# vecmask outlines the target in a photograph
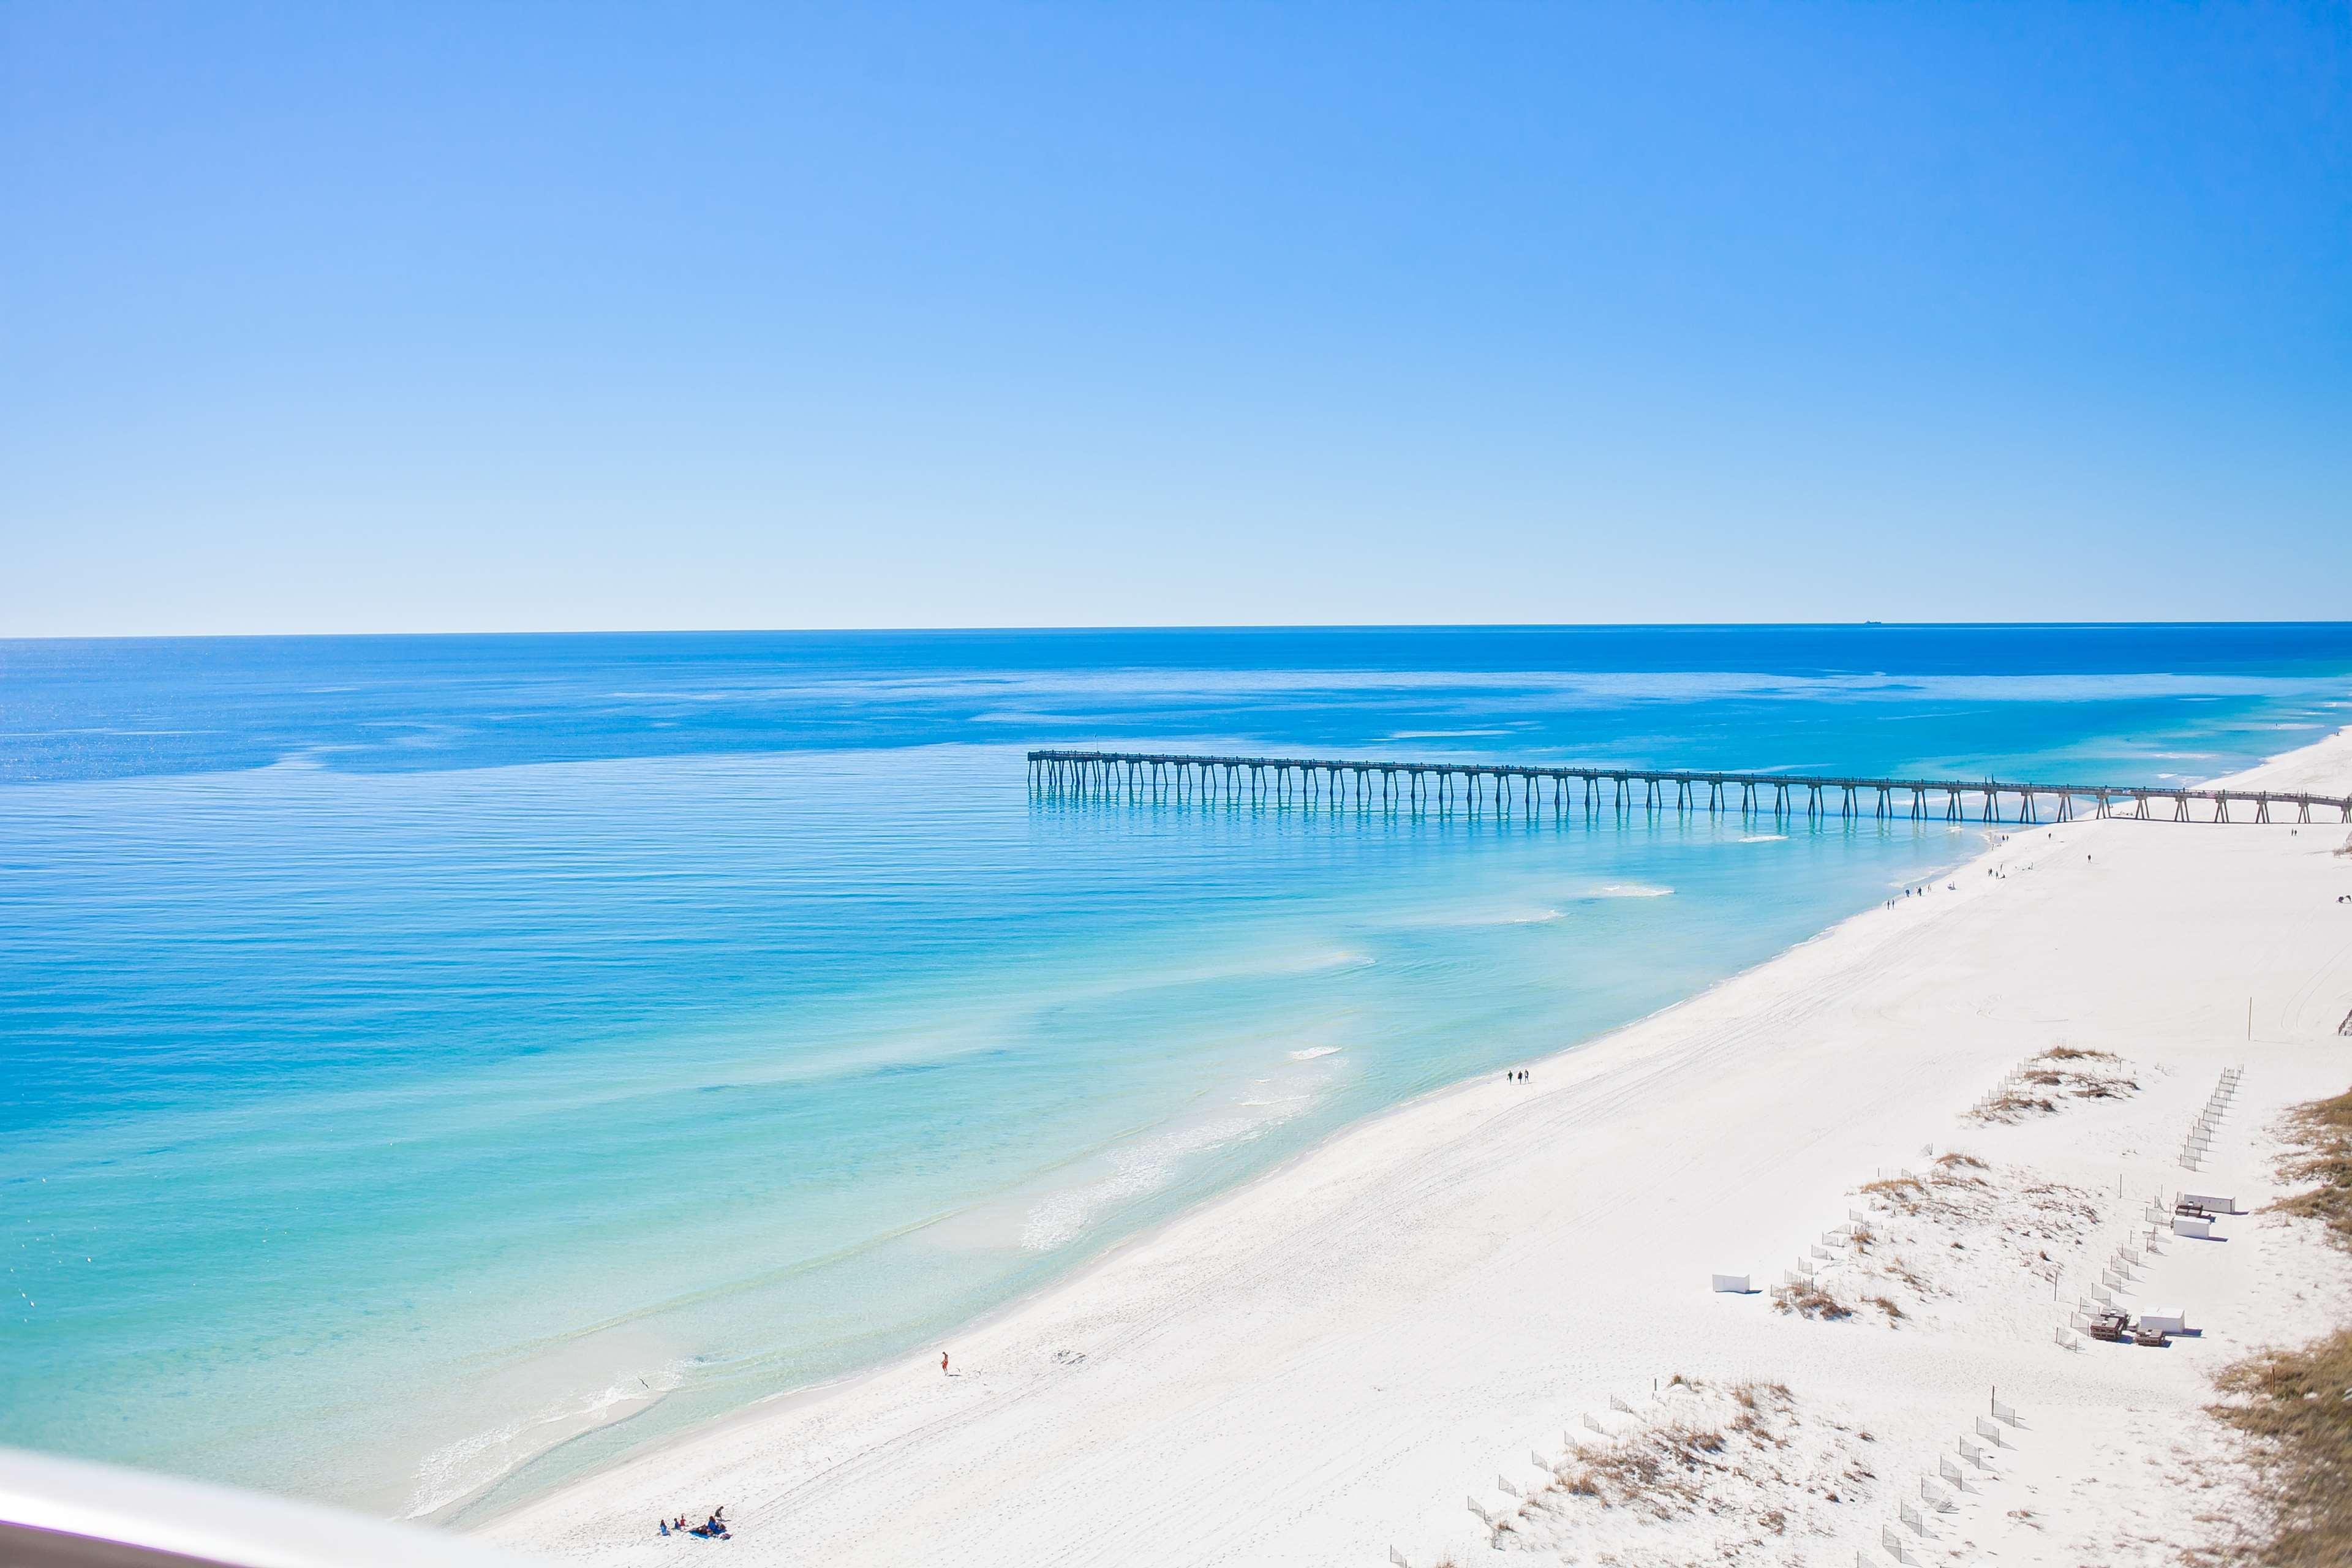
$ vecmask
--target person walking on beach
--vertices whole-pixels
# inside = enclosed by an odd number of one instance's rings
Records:
[[[940,1363],[943,1375],[950,1375],[949,1371],[949,1354],[943,1351]]]

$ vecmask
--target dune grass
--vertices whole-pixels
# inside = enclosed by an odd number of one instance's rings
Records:
[[[2352,1562],[2352,1329],[2346,1329],[2296,1350],[2263,1352],[2227,1369],[2216,1382],[2221,1390],[2240,1398],[2213,1407],[2216,1416],[2252,1437],[2273,1522],[2272,1536],[2249,1561],[2267,1568],[2339,1568]]]
[[[2231,1365],[2216,1379],[2220,1391],[2236,1397],[2211,1408],[2215,1416],[2251,1437],[2271,1517],[2271,1536],[2248,1561],[2271,1568],[2338,1568],[2352,1562],[2352,1326],[2299,1348],[2263,1352]],[[2276,1211],[2321,1222],[2334,1245],[2352,1251],[2352,1091],[2291,1110],[2282,1126],[2290,1146],[2278,1163],[2284,1180],[2316,1184],[2270,1205]]]
[[[1778,1310],[1809,1319],[1837,1321],[1851,1317],[1853,1310],[1822,1286],[1810,1280],[1801,1280],[1793,1284],[1784,1283],[1772,1287],[1770,1297]]]
[[[2335,1245],[2352,1251],[2352,1090],[2331,1099],[2307,1103],[2288,1112],[2284,1130],[2293,1147],[2279,1162],[2279,1174],[2290,1182],[2317,1184],[2309,1190],[2288,1196],[2271,1206],[2278,1211],[2324,1222]]]
[[[2141,1087],[2115,1053],[2059,1044],[2042,1052],[2022,1064],[2016,1082],[1977,1108],[1970,1115],[1976,1121],[2013,1123],[2025,1118],[2056,1113],[2068,1100],[2124,1099],[2138,1093]]]

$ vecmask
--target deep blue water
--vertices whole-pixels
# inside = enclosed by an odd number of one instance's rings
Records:
[[[1349,1121],[1446,1082],[1590,1037],[1757,962],[1973,850],[1974,832],[1937,824],[1783,825],[1674,816],[1622,822],[1033,801],[1021,749],[1098,743],[2129,782],[2215,777],[2352,721],[2352,626],[1517,629],[227,639],[0,645],[0,1189],[12,1237],[0,1347],[0,1438],[415,1512],[506,1499],[757,1397],[898,1354]]]

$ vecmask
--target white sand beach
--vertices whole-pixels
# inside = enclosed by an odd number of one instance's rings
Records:
[[[1528,1084],[1477,1081],[1399,1109],[1170,1224],[943,1347],[849,1384],[768,1405],[544,1498],[483,1527],[504,1545],[584,1563],[655,1563],[712,1550],[741,1563],[954,1564],[1431,1563],[1504,1548],[1548,1563],[1851,1563],[1895,1531],[1914,1562],[2158,1563],[2234,1527],[2245,1484],[2203,1406],[2213,1371],[2255,1346],[2307,1338],[2352,1301],[2352,1269],[2305,1224],[2254,1214],[2223,1216],[2211,1240],[2146,1239],[2151,1195],[2214,1192],[2252,1211],[2274,1194],[2267,1127],[2279,1110],[2352,1085],[2352,904],[2346,827],[2089,821],[2012,833],[1926,895],[1865,914],[1682,1005],[1538,1063]],[[2136,1310],[2179,1304],[2195,1332],[2159,1349],[2060,1340],[2074,1308],[2095,1286]],[[1609,1449],[1666,1457],[1648,1505],[1553,1487]],[[2352,733],[2277,759],[2243,782],[2352,793]],[[2036,1056],[2060,1076],[2052,1110],[1984,1123],[1970,1109]],[[1778,1310],[1768,1289],[1806,1258],[1853,1316],[1822,1321]],[[2244,1076],[2200,1173],[2177,1163],[2184,1136],[2228,1068]],[[655,1520],[725,1505],[737,1533],[724,1547],[656,1538]],[[1715,1293],[1711,1272],[1752,1274],[1759,1294]],[[2125,1245],[2139,1255],[2110,1288],[2101,1268]],[[1690,1469],[1670,1450],[1722,1431]],[[1860,1214],[1872,1239],[1824,1238]],[[1694,1475],[1713,1506],[1675,1501]]]

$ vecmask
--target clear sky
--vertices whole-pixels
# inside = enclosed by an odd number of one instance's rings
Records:
[[[0,4],[0,635],[492,628],[1807,619],[2340,618],[2352,613],[2352,6],[2106,5],[119,5]]]

